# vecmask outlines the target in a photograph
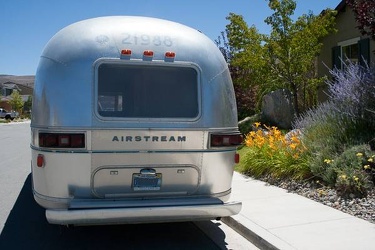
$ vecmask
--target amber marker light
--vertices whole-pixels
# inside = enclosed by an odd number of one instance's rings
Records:
[[[129,49],[124,49],[121,51],[121,55],[128,56],[130,56],[132,53],[133,52]]]
[[[175,58],[175,54],[176,56],[175,52],[173,52],[169,51],[165,53],[165,57],[168,58]]]
[[[154,53],[153,51],[149,50],[145,50],[143,53],[144,56],[149,57],[153,57]]]

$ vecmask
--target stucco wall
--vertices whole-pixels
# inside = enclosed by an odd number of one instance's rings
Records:
[[[362,39],[367,38],[362,35],[356,26],[357,26],[355,19],[354,12],[347,6],[342,8],[338,13],[336,20],[336,26],[337,32],[333,33],[326,37],[323,41],[323,46],[320,54],[318,57],[318,76],[326,76],[330,77],[329,71],[333,68],[332,61],[332,48],[339,45],[339,43],[352,39],[357,38]],[[370,59],[373,64],[375,61],[375,56],[373,51],[375,50],[375,42],[372,40],[370,40]],[[327,98],[321,91],[319,98],[321,101]]]

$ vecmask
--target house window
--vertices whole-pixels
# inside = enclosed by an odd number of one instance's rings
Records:
[[[358,63],[359,58],[358,53],[358,43],[354,43],[356,44],[352,44],[344,46],[341,47],[341,51],[342,57],[345,62],[349,62]]]
[[[2,95],[4,96],[8,96],[12,94],[13,93],[13,89],[5,88],[3,88],[2,91]]]
[[[359,63],[364,66],[366,63],[370,63],[370,38],[362,39],[358,38],[351,39],[338,43],[338,46],[332,48],[332,64],[334,68],[342,69],[345,63],[351,62],[355,63]]]

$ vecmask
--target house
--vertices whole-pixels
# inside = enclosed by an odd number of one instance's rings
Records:
[[[366,63],[375,63],[375,41],[367,36],[362,35],[360,31],[357,27],[358,25],[355,19],[355,15],[351,8],[347,5],[345,0],[342,0],[335,9],[337,11],[336,22],[336,26],[337,32],[329,35],[323,40],[323,46],[320,54],[318,57],[318,76],[330,76],[330,70],[334,68],[342,69],[345,61],[349,60],[353,62],[357,62],[362,64]]]
[[[31,95],[33,94],[34,76],[0,76],[0,107],[5,109],[8,110],[12,110],[12,109],[8,102],[11,100],[11,95],[14,91],[18,91],[20,94],[23,101],[24,102],[26,102]]]

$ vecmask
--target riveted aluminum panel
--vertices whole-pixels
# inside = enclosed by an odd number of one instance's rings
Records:
[[[107,198],[131,197],[168,196],[174,195],[172,196],[190,195],[197,191],[199,187],[200,177],[199,169],[193,166],[178,165],[164,166],[150,165],[152,166],[142,166],[138,167],[130,166],[109,166],[101,167],[93,173],[93,178],[92,182],[94,194],[98,197]],[[143,191],[134,189],[133,182],[133,175],[140,174],[143,169],[150,169],[155,170],[158,175],[160,175],[160,182],[161,180],[160,190],[145,190]]]
[[[118,16],[114,17],[103,17],[86,20],[73,24],[59,31],[46,45],[41,56],[36,75],[33,102],[33,114],[31,127],[70,127],[121,128],[125,127],[158,128],[184,128],[188,127],[192,128],[203,127],[208,128],[237,127],[237,113],[233,88],[228,67],[220,51],[210,39],[200,32],[184,25],[160,19],[140,17]],[[163,64],[176,66],[180,65],[185,67],[190,64],[198,67],[200,72],[201,94],[200,119],[194,122],[187,123],[165,121],[156,123],[145,119],[127,122],[116,120],[109,122],[104,121],[94,116],[96,99],[95,94],[95,63],[99,60],[112,60],[125,61],[121,57],[121,49],[130,49],[132,54],[129,61],[150,65]],[[168,50],[176,53],[176,59],[172,62],[165,61],[165,54]],[[153,50],[154,54],[152,61],[143,59],[143,50]]]

